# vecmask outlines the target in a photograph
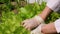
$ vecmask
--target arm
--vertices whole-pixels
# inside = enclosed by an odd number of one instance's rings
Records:
[[[46,25],[42,27],[41,31],[43,32],[41,33],[47,34],[51,34],[60,33],[60,19],[57,19],[54,23],[46,24]]]
[[[47,5],[41,14],[38,15],[41,16],[43,20],[46,20],[46,18],[52,11]]]
[[[60,0],[49,0],[49,2],[48,0],[45,8],[41,14],[39,14],[40,18],[41,16],[43,20],[46,20],[47,16],[52,12],[52,9],[55,13],[56,12],[60,13],[60,7],[59,9],[60,5]]]

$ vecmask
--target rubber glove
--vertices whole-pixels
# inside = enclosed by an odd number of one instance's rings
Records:
[[[40,16],[36,16],[30,19],[25,20],[22,22],[24,27],[29,30],[30,30],[38,26],[39,24],[44,23],[44,21]]]

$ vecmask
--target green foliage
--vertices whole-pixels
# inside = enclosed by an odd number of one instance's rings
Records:
[[[19,12],[18,14],[14,14],[14,12],[9,12],[5,13],[7,12],[2,12],[2,18],[1,16],[2,22],[1,24],[0,22],[0,30],[2,34],[24,34],[22,33],[27,34],[30,32],[28,31],[23,27],[21,25],[21,21],[20,23],[21,20]]]
[[[46,23],[52,22],[56,21],[55,20],[60,18],[60,14],[56,13],[57,12],[52,12],[47,18]]]

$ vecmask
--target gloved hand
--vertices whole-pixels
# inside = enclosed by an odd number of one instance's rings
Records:
[[[30,19],[25,20],[22,22],[24,27],[29,30],[30,30],[35,27],[42,23],[44,23],[44,21],[40,16],[36,16]]]
[[[43,34],[41,31],[41,27],[42,27],[46,24],[40,24],[37,28],[32,31],[31,30],[31,34]]]

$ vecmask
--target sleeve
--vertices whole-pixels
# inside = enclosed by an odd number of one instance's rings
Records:
[[[60,12],[60,0],[50,0],[47,2],[47,6],[51,9],[56,12]]]
[[[60,19],[59,19],[54,22],[57,33],[60,33]]]

